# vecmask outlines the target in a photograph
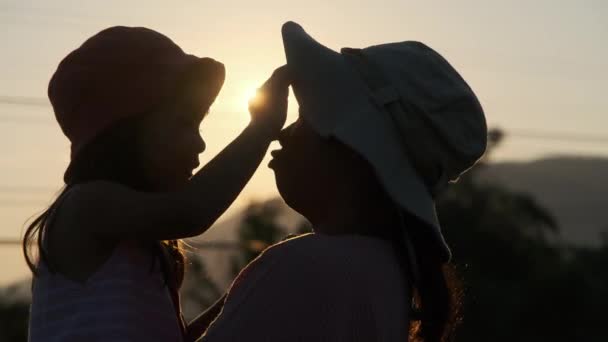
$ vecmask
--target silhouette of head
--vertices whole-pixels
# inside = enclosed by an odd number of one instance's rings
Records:
[[[282,130],[279,139],[282,149],[271,152],[274,160],[269,164],[275,173],[277,188],[287,204],[307,218],[313,225],[315,231],[330,234],[353,233],[372,228],[365,226],[369,223],[376,224],[384,221],[376,218],[375,222],[365,222],[369,216],[373,216],[380,211],[395,210],[380,184],[370,164],[354,151],[336,139],[322,137],[301,117],[296,122]],[[393,219],[386,214],[385,219]]]
[[[204,143],[200,137],[198,128],[204,115],[222,87],[225,76],[224,65],[210,58],[202,58],[186,53],[169,38],[156,31],[141,27],[114,26],[103,30],[89,38],[60,62],[49,83],[48,93],[57,120],[63,132],[71,143],[71,162],[64,176],[65,184],[69,184],[99,179],[115,181],[144,190],[160,190],[174,188],[188,179],[193,168],[198,166],[197,154],[204,150]]]
[[[151,113],[122,120],[111,126],[83,148],[77,157],[71,163],[63,178],[67,185],[95,180],[105,180],[117,182],[142,191],[168,191],[184,185],[192,175],[192,170],[199,166],[198,155],[205,150],[205,143],[200,134],[199,127],[209,108],[211,101],[205,96],[200,95],[209,91],[206,82],[192,80],[179,87],[175,95]]]

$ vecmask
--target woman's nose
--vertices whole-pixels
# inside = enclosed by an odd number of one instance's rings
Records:
[[[202,137],[199,136],[196,142],[197,142],[196,147],[197,153],[199,153],[199,154],[205,151],[206,147],[206,144]]]

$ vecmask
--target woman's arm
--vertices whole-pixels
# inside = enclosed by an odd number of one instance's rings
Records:
[[[126,238],[134,237],[160,240],[184,238],[199,235],[208,229],[236,198],[253,174],[262,160],[271,141],[277,136],[285,121],[287,108],[288,80],[285,68],[279,68],[262,87],[265,102],[250,106],[252,121],[241,134],[193,177],[187,186],[178,191],[165,193],[147,193],[135,191],[125,186],[115,183],[99,181],[82,184],[67,198],[65,205],[72,206],[74,215],[70,218],[73,225],[79,229],[104,236]]]
[[[187,329],[185,340],[187,342],[191,341],[195,341],[202,336],[209,326],[216,318],[221,312],[223,307],[226,296],[225,293],[221,298],[216,301],[213,305],[194,319],[188,324]]]

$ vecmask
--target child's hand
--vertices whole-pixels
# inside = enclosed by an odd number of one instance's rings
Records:
[[[289,92],[288,89],[290,82],[287,66],[285,65],[276,69],[271,76],[258,90],[255,97],[249,101],[249,109],[252,119],[252,123],[261,126],[270,133],[273,138],[276,137],[285,124],[287,112],[287,101]]]

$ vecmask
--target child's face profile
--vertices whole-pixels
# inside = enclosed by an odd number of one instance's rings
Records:
[[[199,165],[198,155],[204,151],[206,146],[199,129],[202,121],[209,109],[209,104],[204,99],[210,98],[204,95],[208,87],[201,83],[195,83],[169,103],[150,115],[144,124],[139,143],[146,178],[159,190],[173,190],[186,184],[193,172]]]

